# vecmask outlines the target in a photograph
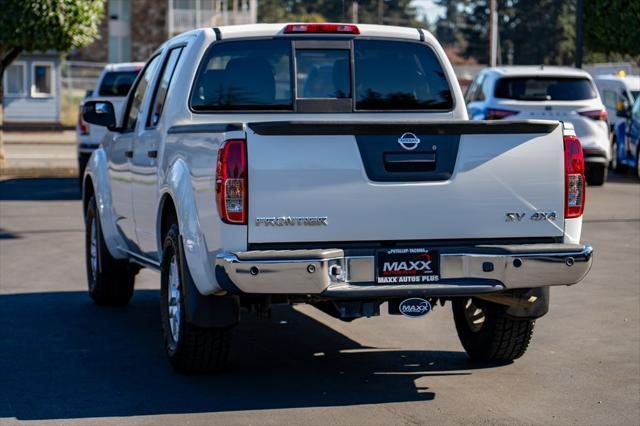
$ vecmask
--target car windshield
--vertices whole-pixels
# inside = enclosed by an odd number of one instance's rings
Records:
[[[596,90],[588,79],[584,78],[542,77],[506,77],[498,80],[496,84],[495,93],[495,98],[535,101],[548,101],[552,100],[561,101],[571,101],[591,99],[596,98]]]
[[[128,94],[129,90],[136,78],[139,71],[112,71],[105,74],[100,86],[99,91],[99,96],[125,96]]]

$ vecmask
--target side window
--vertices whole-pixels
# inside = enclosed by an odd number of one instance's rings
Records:
[[[150,60],[143,71],[141,76],[138,80],[129,101],[127,112],[125,116],[124,131],[133,131],[137,123],[138,115],[142,106],[144,96],[154,74],[159,61],[159,54]]]
[[[33,62],[31,72],[32,79],[31,90],[31,97],[51,97],[54,95],[53,68],[53,62]]]
[[[632,116],[637,119],[640,119],[640,98],[638,98],[634,104],[632,111]]]
[[[617,97],[616,93],[610,90],[604,90],[602,91],[603,102],[607,108],[614,109],[616,108]]]
[[[168,89],[177,64],[184,47],[180,47],[170,50],[164,63],[160,78],[158,81],[154,95],[152,99],[150,112],[147,118],[146,127],[155,127],[158,123],[162,113],[164,104],[167,96]]]
[[[490,86],[492,81],[490,78],[486,78],[486,75],[481,85],[479,86],[477,96],[476,94],[476,99],[479,101],[484,101],[487,97],[490,92]]]
[[[467,102],[470,103],[470,102],[481,101],[485,99],[482,95],[482,87],[486,79],[486,74],[480,74],[474,81],[470,87],[467,93],[468,98]]]
[[[6,69],[4,77],[4,92],[5,96],[10,96],[21,97],[26,96],[27,92],[26,87],[26,66],[24,62],[16,61]]]
[[[469,103],[474,101],[474,93],[477,87],[479,79],[483,78],[480,76],[476,76],[476,77],[471,83],[467,89],[466,93],[465,94],[465,103]]]

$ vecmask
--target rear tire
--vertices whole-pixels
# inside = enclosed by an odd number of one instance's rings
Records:
[[[625,166],[618,161],[618,145],[617,138],[614,136],[612,139],[612,147],[611,145],[612,158],[609,164],[610,169],[615,172],[619,174],[625,174],[626,170]]]
[[[473,298],[458,300],[454,300],[452,304],[455,324],[459,338],[466,352],[472,360],[486,362],[509,362],[521,357],[526,352],[533,334],[535,321],[526,319],[515,319],[505,315],[503,306]]]
[[[185,280],[190,280],[192,276],[188,272],[185,259],[181,258],[182,252],[179,248],[180,241],[178,227],[175,221],[169,227],[164,239],[161,272],[161,318],[166,352],[170,362],[176,371],[185,374],[208,373],[221,370],[226,364],[231,343],[231,335],[232,327],[208,328],[202,328],[190,323],[187,318],[185,305],[186,289],[192,286],[187,286]]]
[[[85,236],[85,253],[89,295],[98,305],[126,305],[133,295],[135,276],[138,270],[135,266],[131,265],[128,260],[115,259],[110,253],[105,243],[95,199],[93,195],[89,200],[85,218],[86,229]]]
[[[636,176],[639,180],[640,179],[640,144],[636,152]]]
[[[594,186],[602,186],[606,180],[607,174],[607,169],[604,164],[595,164],[587,166],[586,175],[586,180],[589,185]]]

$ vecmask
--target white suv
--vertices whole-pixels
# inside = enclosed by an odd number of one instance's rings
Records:
[[[468,88],[465,98],[470,118],[474,120],[487,120],[498,119],[511,120],[534,119],[550,119],[573,123],[576,133],[582,144],[585,158],[587,182],[591,185],[602,185],[606,179],[607,167],[611,157],[607,119],[607,113],[591,77],[587,72],[573,68],[542,66],[511,66],[484,69],[476,77]]]
[[[106,65],[98,79],[95,88],[80,102],[80,112],[76,129],[77,151],[78,156],[79,176],[81,180],[87,163],[92,153],[100,144],[107,131],[104,127],[93,125],[84,121],[81,114],[83,106],[86,101],[99,99],[109,101],[120,111],[125,101],[130,88],[145,63],[140,62],[132,63],[115,63]]]

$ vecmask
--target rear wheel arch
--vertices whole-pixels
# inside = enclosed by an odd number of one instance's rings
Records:
[[[169,193],[164,193],[159,204],[157,222],[157,241],[159,253],[162,253],[162,249],[165,237],[172,223],[176,223],[179,228],[177,211],[175,203],[173,199]]]
[[[83,181],[82,192],[83,212],[86,212],[90,201],[91,197],[95,195],[95,190],[93,185],[93,181],[91,176],[87,175]]]

